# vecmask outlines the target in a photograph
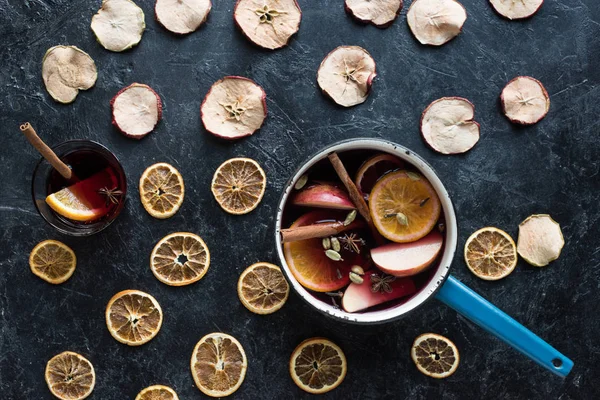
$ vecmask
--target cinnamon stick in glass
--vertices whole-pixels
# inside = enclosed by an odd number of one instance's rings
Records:
[[[49,163],[66,179],[72,179],[72,170],[63,162],[59,158],[39,137],[29,122],[20,125],[20,129],[28,140]]]

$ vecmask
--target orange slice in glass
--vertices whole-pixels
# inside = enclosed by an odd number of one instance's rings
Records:
[[[142,175],[140,179],[139,186],[140,197],[142,204],[148,213],[152,216],[159,219],[165,219],[174,215],[180,207],[184,199],[185,189],[183,179],[178,170],[169,164],[165,163],[157,163],[147,168]]]
[[[343,249],[339,252],[343,258],[337,262],[327,256],[320,238],[304,240],[284,243],[283,248],[286,261],[295,279],[304,287],[313,291],[322,292],[336,291],[346,286],[350,283],[349,273],[352,266],[357,264],[367,270],[365,255],[361,252],[360,254]],[[341,220],[345,219],[343,215],[332,212],[318,210],[303,215],[290,226],[294,228],[322,222],[336,220],[336,216],[341,216]]]
[[[379,179],[388,172],[402,168],[403,162],[398,158],[390,154],[385,153],[383,154],[378,154],[366,160],[359,169],[354,180],[356,186],[363,194],[368,195],[373,188],[377,180]]]
[[[325,338],[312,338],[304,341],[298,345],[292,354],[290,361],[289,368],[291,376],[295,384],[303,390],[309,393],[316,394],[320,394],[328,392],[339,386],[344,379],[347,371],[347,364],[345,356],[343,352],[337,345]]]
[[[191,359],[191,369],[194,380],[198,388],[205,394],[212,397],[224,397],[233,394],[241,385],[244,380],[247,368],[247,359],[242,346],[234,337],[223,333],[212,333],[202,337],[195,347]]]
[[[135,400],[179,400],[178,396],[174,390],[169,387],[162,385],[154,385],[144,389],[136,396]]]
[[[420,239],[428,234],[434,227],[441,213],[441,207],[439,197],[434,189],[425,177],[418,173],[409,171],[397,171],[388,174],[381,178],[375,185],[371,193],[369,201],[370,213],[374,224],[380,234],[389,240],[399,243],[412,242]]]
[[[45,240],[36,245],[30,254],[29,263],[31,270],[35,275],[48,282],[54,284],[59,284],[64,282],[70,278],[74,272],[76,267],[76,256],[72,249],[63,243],[55,240]]]
[[[512,238],[504,231],[494,227],[485,227],[473,233],[468,239],[465,245],[464,252],[464,257],[468,267],[474,275],[482,279],[487,280],[498,280],[507,276],[514,270],[517,264],[517,251],[516,246]]]
[[[432,333],[425,333],[416,338],[411,349],[411,357],[420,372],[431,377],[439,379],[448,377],[456,371],[460,359],[458,350],[454,343],[447,338],[443,336]]]
[[[232,158],[221,164],[214,174],[211,187],[212,193],[222,209],[231,214],[237,215],[249,213],[257,207],[261,200],[264,194],[266,186],[266,176],[264,171],[256,161],[248,158]]]
[[[162,309],[156,300],[150,295],[138,290],[125,290],[114,295],[110,300],[107,306],[105,315],[108,329],[111,335],[119,342],[132,346],[138,346],[146,343],[156,336],[160,329],[162,324],[163,316]]]
[[[204,241],[198,236],[192,233],[178,232],[166,236],[158,242],[151,253],[150,262],[151,269],[156,278],[167,285],[176,286],[184,286],[195,282],[201,279],[206,273],[210,264],[210,253]]]
[[[117,179],[112,170],[108,168],[89,177],[46,197],[46,203],[57,213],[62,216],[71,220],[82,222],[88,222],[96,220],[100,218],[109,212],[113,205],[106,201],[106,197],[99,193],[99,190],[104,188],[110,190],[116,188],[118,184]]]
[[[245,307],[252,312],[258,314],[270,314],[280,309],[285,303],[289,294],[289,286],[281,270],[278,266],[264,262],[259,262],[248,267],[241,275],[238,281],[237,289],[240,300]]]
[[[62,400],[81,400],[86,398],[92,393],[95,383],[95,372],[93,366],[89,360],[75,352],[66,351],[55,356],[47,362],[45,373],[45,380],[52,394],[56,397]]]

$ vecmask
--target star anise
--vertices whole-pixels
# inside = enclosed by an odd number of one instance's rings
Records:
[[[392,282],[396,280],[396,276],[387,275],[383,274],[379,275],[375,273],[371,275],[371,291],[374,293],[380,292],[383,293],[392,293],[393,289],[390,284]]]
[[[344,249],[360,254],[360,247],[365,245],[365,241],[354,233],[346,234],[338,239],[343,245]]]
[[[105,187],[98,190],[97,193],[101,195],[105,196],[106,200],[105,206],[108,207],[111,203],[113,204],[117,204],[119,203],[119,199],[123,194],[123,192],[116,187],[113,189],[109,189]]]

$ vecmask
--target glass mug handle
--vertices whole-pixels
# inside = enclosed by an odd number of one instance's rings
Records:
[[[437,293],[436,298],[484,329],[497,337],[545,368],[562,377],[566,377],[572,369],[574,363],[546,342],[462,283],[450,275]]]

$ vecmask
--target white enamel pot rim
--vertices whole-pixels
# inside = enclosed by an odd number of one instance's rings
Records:
[[[309,158],[292,176],[286,185],[279,203],[275,224],[275,237],[278,255],[284,272],[291,285],[300,296],[304,300],[314,308],[331,317],[343,321],[360,324],[374,324],[387,322],[395,320],[414,310],[430,299],[441,286],[447,277],[457,246],[457,223],[454,208],[448,193],[441,181],[431,166],[422,158],[412,151],[398,144],[382,139],[358,138],[338,142],[321,150]],[[290,195],[297,180],[310,168],[319,161],[326,158],[330,153],[335,152],[341,153],[350,150],[368,150],[384,152],[394,155],[410,164],[420,171],[429,181],[436,191],[440,199],[446,226],[444,251],[440,258],[433,276],[427,284],[407,302],[384,310],[359,313],[348,313],[316,298],[295,279],[288,266],[283,251],[283,246],[280,232],[284,207]]]

